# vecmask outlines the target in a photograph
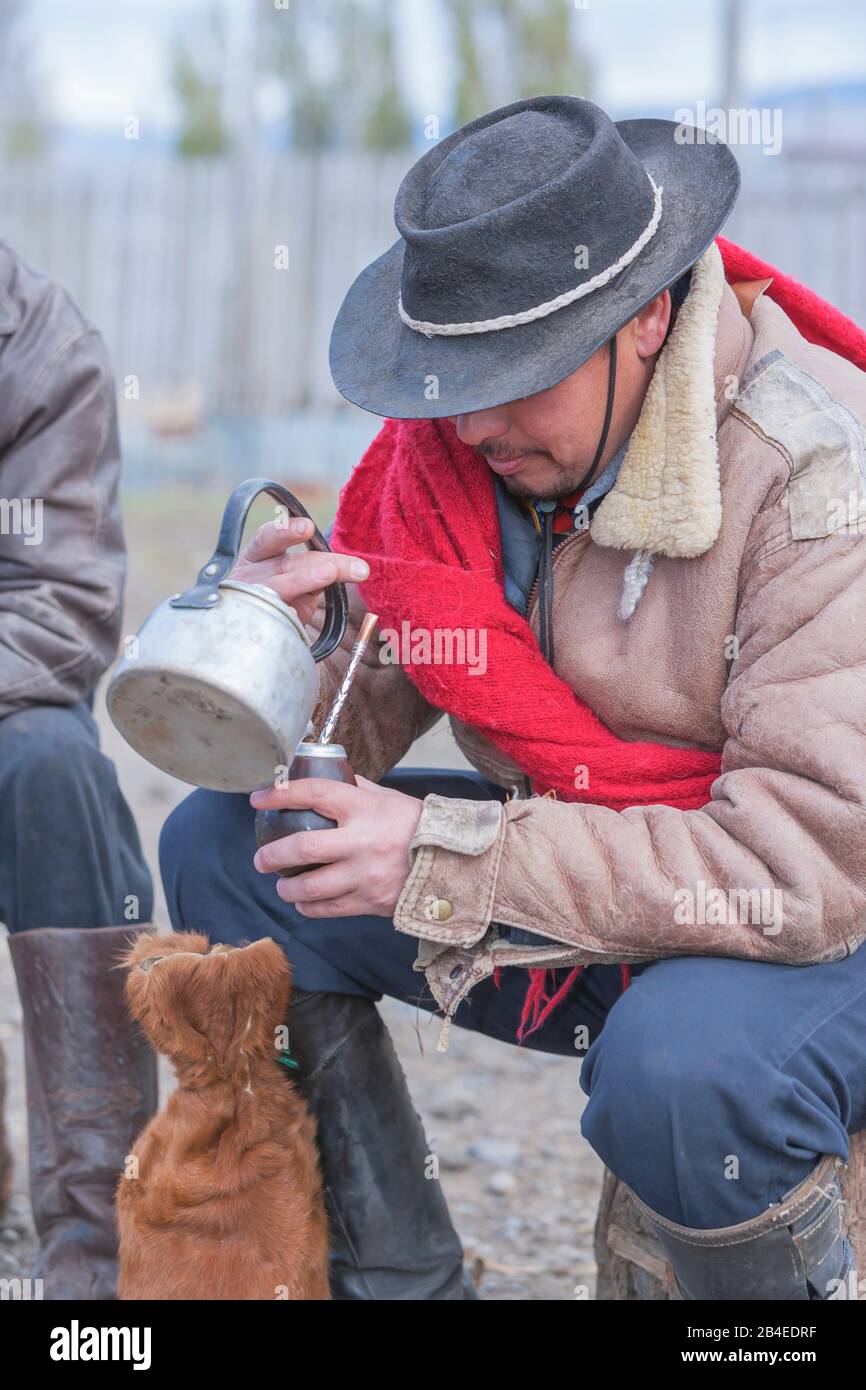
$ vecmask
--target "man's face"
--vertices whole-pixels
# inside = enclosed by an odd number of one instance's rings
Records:
[[[572,493],[581,483],[594,458],[602,428],[607,400],[610,353],[606,345],[563,381],[534,395],[493,408],[450,417],[462,441],[480,453],[514,496],[537,499],[556,498]],[[602,470],[634,428],[670,318],[670,297],[666,290],[648,305],[617,334],[617,365],[615,401],[607,443],[595,476]]]

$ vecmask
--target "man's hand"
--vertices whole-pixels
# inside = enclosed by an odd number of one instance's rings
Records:
[[[276,892],[308,917],[371,915],[392,916],[410,867],[409,848],[423,809],[423,801],[359,777],[357,787],[314,777],[252,793],[250,800],[255,809],[310,808],[338,823],[335,829],[298,832],[259,848],[253,862],[260,873],[317,864],[325,867],[290,878],[277,879]]]
[[[231,573],[230,578],[248,583],[260,583],[272,588],[284,601],[296,610],[302,623],[309,624],[317,608],[320,593],[334,581],[361,583],[369,576],[369,567],[362,559],[346,555],[296,549],[300,544],[312,537],[314,526],[310,519],[281,517],[260,527],[242,551]]]

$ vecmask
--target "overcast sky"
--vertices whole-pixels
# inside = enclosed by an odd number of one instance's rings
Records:
[[[46,88],[49,107],[58,125],[103,129],[115,128],[132,112],[155,131],[171,129],[175,116],[169,76],[173,37],[195,35],[196,21],[203,13],[203,0],[31,0],[35,57]],[[587,8],[577,5],[575,19],[596,72],[595,98],[613,114],[638,109],[692,105],[700,98],[713,101],[719,94],[719,0],[588,0]],[[866,78],[866,5],[860,0],[745,0],[745,83],[747,92],[764,92]],[[414,113],[447,112],[450,86],[449,39],[444,0],[399,0],[401,70]],[[218,0],[236,27],[250,0]],[[293,7],[315,3],[317,9],[327,9],[328,0],[290,0]]]

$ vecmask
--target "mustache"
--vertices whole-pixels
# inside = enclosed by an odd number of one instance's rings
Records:
[[[537,448],[516,449],[500,444],[494,440],[488,441],[484,439],[476,448],[476,452],[484,457],[498,461],[512,461],[518,458],[527,457],[540,457],[552,460],[553,456],[549,451]]]

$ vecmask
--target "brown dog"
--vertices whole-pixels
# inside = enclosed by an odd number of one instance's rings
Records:
[[[127,995],[131,1010],[156,1048],[172,1060],[179,1086],[137,1140],[117,1193],[120,1252],[119,1299],[237,1300],[268,1299],[319,1300],[329,1299],[326,1225],[313,1122],[286,1068],[279,1064],[279,1028],[284,1024],[290,993],[290,970],[282,950],[269,938],[240,949],[211,945],[203,934],[184,933],[167,936],[140,935],[124,961],[128,968]]]

